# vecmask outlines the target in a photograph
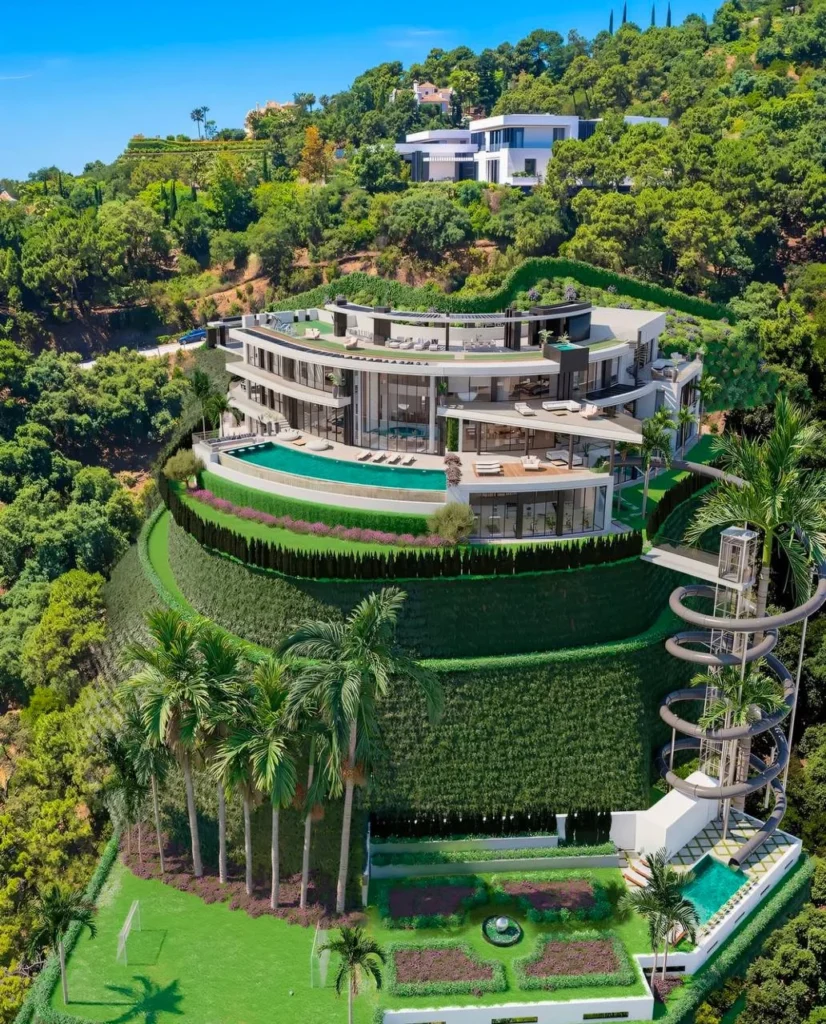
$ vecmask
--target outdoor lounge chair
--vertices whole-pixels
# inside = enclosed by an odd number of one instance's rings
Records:
[[[372,458],[373,452],[368,450],[360,453],[357,457],[357,461],[362,462],[367,461]]]
[[[523,468],[527,471],[536,471],[541,470],[541,463],[538,457],[534,456],[522,456],[521,461]]]
[[[514,407],[517,412],[524,416],[536,416],[536,411],[524,402],[517,402]]]
[[[416,460],[414,455],[410,455],[402,460],[401,464],[404,466],[409,466],[414,464]]]
[[[595,405],[591,404],[587,404],[582,407],[581,413],[583,418],[590,419],[594,418],[599,415],[600,409]]]
[[[387,462],[389,464],[395,465],[401,460],[401,456],[397,453],[388,457]]]
[[[553,401],[542,401],[542,407],[545,411],[554,412],[580,412],[581,408],[581,403],[571,400],[555,400]]]
[[[485,462],[477,462],[475,465],[475,471],[477,476],[486,475],[498,475],[502,473],[502,467],[501,463]]]
[[[375,456],[373,462],[378,463],[385,461],[387,457],[387,454],[382,452]]]

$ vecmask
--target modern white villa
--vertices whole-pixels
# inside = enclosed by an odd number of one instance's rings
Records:
[[[544,178],[554,145],[558,142],[570,139],[585,140],[593,134],[599,121],[572,116],[548,114],[507,114],[471,121],[467,129],[442,129],[422,131],[406,135],[406,142],[395,145],[397,152],[410,164],[411,178],[414,182],[476,180],[497,184],[507,184],[524,188],[540,184]],[[626,124],[655,123],[666,128],[669,119],[625,116]]]
[[[683,405],[697,412],[697,383],[704,365],[695,352],[660,350],[666,318],[662,312],[598,307],[578,302],[491,313],[416,312],[355,305],[340,297],[323,308],[255,314],[209,325],[210,341],[233,354],[230,400],[244,420],[237,426],[228,424],[237,436],[202,442],[201,452],[213,471],[256,487],[314,502],[427,515],[449,500],[470,504],[476,515],[475,537],[487,540],[541,539],[610,532],[614,478],[619,460],[617,445],[641,441],[641,421],[663,406],[675,413]],[[445,466],[445,452],[455,452],[454,466]]]

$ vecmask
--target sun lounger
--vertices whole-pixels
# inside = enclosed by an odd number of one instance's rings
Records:
[[[415,456],[411,455],[402,460],[402,466],[408,466],[413,465],[415,461]]]
[[[367,461],[372,458],[372,451],[362,451],[357,457],[357,461],[362,462]]]
[[[502,467],[500,463],[480,463],[476,462],[475,467],[476,475],[498,475],[502,473]]]
[[[590,419],[594,418],[599,415],[600,409],[595,405],[591,404],[587,404],[582,407],[581,413],[583,418]]]
[[[359,348],[359,343],[358,339],[351,339],[346,341],[345,342],[344,349],[353,350]]]
[[[388,464],[396,465],[401,459],[401,457],[399,454],[395,454],[390,456],[387,460]]]
[[[515,410],[523,416],[536,416],[536,411],[524,402],[519,402],[514,405]]]
[[[376,463],[384,462],[387,458],[387,453],[380,453],[372,460]]]

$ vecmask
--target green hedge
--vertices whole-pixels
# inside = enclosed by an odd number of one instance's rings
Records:
[[[574,988],[612,986],[630,987],[640,978],[621,940],[609,931],[583,930],[570,933],[551,932],[538,938],[535,950],[531,955],[515,960],[512,965],[519,988],[523,990],[556,990]],[[583,942],[586,941],[610,941],[618,964],[617,969],[612,972],[571,975],[551,975],[536,977],[527,974],[527,968],[542,958],[545,946],[552,942]]]
[[[408,514],[383,512],[313,503],[289,498],[236,483],[207,470],[200,474],[201,484],[219,498],[229,501],[238,506],[251,508],[275,516],[287,516],[310,522],[320,522],[330,526],[342,525],[402,534],[409,533],[415,536],[428,534],[427,517]]]
[[[485,961],[468,945],[457,940],[436,940],[416,945],[397,943],[390,943],[386,950],[388,957],[386,973],[387,990],[391,995],[402,996],[423,996],[468,994],[480,992],[494,993],[506,991],[507,983],[504,965],[496,961]],[[462,951],[475,965],[491,968],[491,979],[461,981],[433,981],[417,983],[403,983],[398,981],[395,957],[401,950],[449,949]]]
[[[693,1024],[695,1010],[731,976],[743,973],[756,957],[770,932],[796,913],[808,899],[814,864],[810,858],[803,856],[785,881],[746,920],[734,934],[699,972],[692,977],[690,985],[677,989],[668,1000],[665,1013],[658,1018],[666,1024]]]
[[[60,968],[57,953],[51,953],[27,996],[26,1000],[14,1020],[14,1024],[87,1024],[82,1019],[70,1013],[61,1011],[50,1006],[51,997],[60,979]],[[85,897],[96,902],[108,877],[119,850],[120,832],[116,831],[106,846],[97,867],[86,888]],[[67,957],[75,946],[81,931],[80,923],[74,922],[67,931],[65,942]]]
[[[588,856],[604,856],[616,854],[616,846],[611,842],[592,846],[574,846],[534,847],[515,849],[490,849],[486,848],[466,849],[453,849],[406,852],[380,852],[372,854],[371,860],[373,865],[378,867],[396,865],[403,866],[444,864],[507,860]]]
[[[568,571],[527,573],[514,576],[411,579],[401,584],[409,597],[399,627],[399,640],[407,649],[424,658],[471,657],[481,655],[502,655],[588,645],[641,634],[654,623],[680,577],[636,557],[623,561]],[[178,585],[194,608],[227,630],[261,646],[272,646],[306,617],[340,618],[382,583],[378,580],[319,580],[266,573],[209,552],[173,523],[170,529],[169,559]],[[628,599],[617,601],[617,595],[627,595]]]
[[[677,291],[578,261],[551,257],[536,257],[527,259],[510,273],[499,289],[483,295],[464,297],[460,294],[446,294],[434,285],[414,287],[361,272],[354,272],[331,283],[288,298],[274,305],[274,309],[310,308],[323,306],[328,297],[335,294],[369,296],[374,304],[388,304],[398,309],[427,309],[432,307],[442,312],[496,312],[504,309],[514,301],[520,292],[525,292],[543,279],[572,278],[584,285],[605,289],[612,286],[619,295],[624,295],[677,311],[713,320],[734,320],[731,312],[724,307]]]

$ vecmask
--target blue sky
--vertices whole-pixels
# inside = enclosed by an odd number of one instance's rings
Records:
[[[556,29],[565,35],[572,26],[589,37],[606,26],[612,0],[584,0],[579,4],[516,12],[500,0],[455,0],[443,5],[393,5],[370,0],[347,5],[321,0],[311,3],[283,2],[276,5],[230,4],[204,0],[196,5],[145,0],[115,4],[96,0],[81,5],[43,0],[31,7],[18,2],[4,7],[0,31],[0,177],[21,178],[41,166],[56,164],[77,174],[90,159],[113,160],[132,134],[161,135],[195,130],[188,112],[205,103],[220,127],[241,126],[247,109],[268,99],[287,101],[295,91],[306,90],[319,95],[344,89],[363,69],[387,60],[400,60],[406,65],[423,58],[432,47],[451,48],[464,43],[476,50],[521,38],[536,27]],[[716,5],[713,0],[673,0],[672,9],[675,23],[692,11],[710,16]],[[650,0],[630,0],[628,18],[646,26],[650,17]],[[665,19],[665,0],[658,0],[658,18]],[[616,22],[620,19],[621,1],[614,0]]]

